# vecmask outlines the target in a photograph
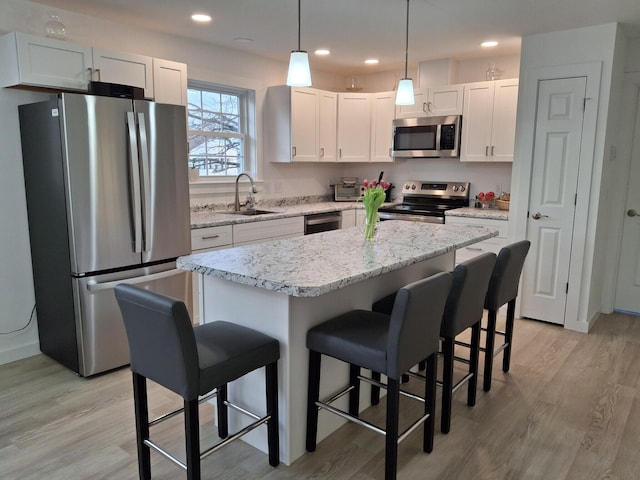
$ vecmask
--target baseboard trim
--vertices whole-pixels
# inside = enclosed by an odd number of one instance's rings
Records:
[[[8,350],[0,351],[0,365],[4,365],[12,362],[20,360],[40,354],[39,342],[35,342],[28,344],[19,346]]]

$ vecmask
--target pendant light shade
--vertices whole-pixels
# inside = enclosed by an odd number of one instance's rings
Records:
[[[301,0],[298,0],[298,49],[291,52],[290,60],[287,79],[287,85],[290,86],[304,87],[312,85],[309,64],[308,55],[306,51],[301,50],[300,34],[301,28],[300,14],[301,10]]]
[[[395,104],[398,105],[411,105],[415,104],[413,82],[408,76],[408,48],[409,14],[409,0],[407,0],[406,29],[405,67],[404,78],[400,80],[397,90]]]

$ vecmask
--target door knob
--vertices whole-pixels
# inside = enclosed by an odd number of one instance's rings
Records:
[[[548,218],[548,215],[543,215],[539,212],[535,212],[532,216],[533,219],[537,220],[544,217],[547,218]]]
[[[632,217],[639,216],[638,212],[634,209],[629,209],[627,212],[627,216]]]

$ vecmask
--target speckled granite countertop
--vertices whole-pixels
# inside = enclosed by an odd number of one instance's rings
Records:
[[[312,214],[346,210],[360,209],[364,208],[361,202],[319,202],[315,203],[303,203],[295,205],[271,206],[262,206],[260,205],[256,208],[270,211],[274,213],[251,216],[231,214],[208,210],[195,212],[191,212],[191,227],[192,229],[252,222]]]
[[[509,220],[509,211],[501,210],[494,208],[489,208],[485,209],[479,208],[466,207],[464,208],[458,208],[445,211],[445,216],[469,217],[486,219],[505,220]]]
[[[440,225],[417,222],[395,221],[385,221],[380,224],[377,242],[365,242],[362,227],[357,227],[280,240],[273,240],[262,243],[180,257],[177,262],[178,268],[299,297],[319,296],[342,287],[420,262],[498,235],[498,231],[481,227],[472,229],[455,225]]]

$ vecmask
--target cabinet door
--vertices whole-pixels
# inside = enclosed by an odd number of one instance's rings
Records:
[[[372,95],[371,156],[371,162],[389,162],[393,161],[391,154],[393,138],[392,131],[392,124],[395,114],[395,92],[382,92]]]
[[[414,89],[414,105],[404,105],[396,107],[395,118],[411,118],[427,116],[428,89]]]
[[[133,86],[143,88],[145,98],[150,99],[154,99],[153,70],[153,61],[151,57],[141,55],[105,50],[97,48],[93,48],[93,57],[94,79],[99,81]]]
[[[337,151],[337,94],[332,92],[321,91],[318,93],[319,109],[319,130],[318,134],[319,140],[319,159],[324,162],[335,162]]]
[[[314,89],[304,88],[291,88],[291,135],[292,157],[293,161],[319,161],[319,141],[318,137],[319,127],[318,96],[318,91]]]
[[[14,85],[18,84],[87,91],[92,64],[91,47],[76,44],[66,41],[35,36],[16,32],[7,36],[2,40],[12,45],[17,53],[17,63],[18,75],[14,75],[17,81]],[[16,68],[12,65],[3,65],[3,69]]]
[[[187,106],[187,68],[186,64],[160,59],[153,58],[153,72],[154,96],[156,102]]]
[[[370,154],[371,102],[369,94],[345,93],[338,94],[338,161],[347,162],[368,162]]]
[[[439,116],[458,115],[462,114],[464,85],[449,85],[447,86],[429,88],[426,108],[428,116]]]
[[[479,83],[468,84],[464,86],[464,99],[462,129],[461,150],[461,161],[489,161],[493,112],[494,82],[477,82]]]
[[[493,108],[492,136],[490,153],[493,161],[513,162],[515,144],[515,133],[518,93],[518,79],[513,80],[501,80],[495,82],[495,88]]]

